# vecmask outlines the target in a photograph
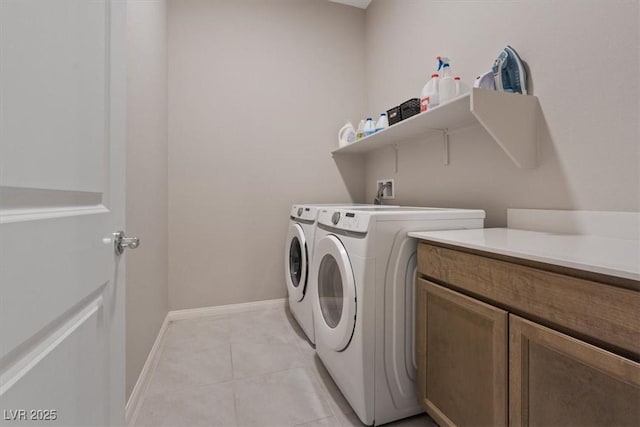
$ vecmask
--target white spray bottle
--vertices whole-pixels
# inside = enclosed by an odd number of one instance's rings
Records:
[[[438,57],[438,71],[440,72],[439,93],[439,99],[440,103],[444,103],[456,96],[456,84],[451,71],[450,64],[450,60],[445,57]]]
[[[436,107],[439,103],[438,88],[439,90],[439,75],[436,73],[432,74],[430,79],[424,86],[421,92],[420,101],[421,112],[427,111],[428,109]]]

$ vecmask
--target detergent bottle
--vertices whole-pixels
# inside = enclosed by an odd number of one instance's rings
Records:
[[[439,101],[441,104],[446,102],[450,100],[456,96],[456,84],[451,71],[449,58],[444,57],[438,57],[438,71],[440,72],[439,93]]]
[[[375,127],[375,131],[377,132],[381,130],[386,129],[389,125],[387,114],[388,113],[384,112],[380,114],[380,117],[376,123]]]
[[[455,78],[454,76],[455,86],[455,95],[456,97],[462,95],[466,93],[470,90],[468,86],[463,82],[462,82],[460,77],[456,76]]]
[[[355,141],[356,139],[356,131],[351,122],[347,122],[338,132],[338,141],[339,147],[343,147]]]
[[[356,140],[358,140],[364,137],[365,119],[361,119],[363,120],[360,120],[356,133]]]
[[[363,134],[365,138],[366,137],[374,133],[375,133],[375,123],[371,117],[368,117],[366,120]]]
[[[436,73],[432,74],[430,79],[424,86],[421,92],[420,101],[420,111],[423,112],[438,105],[439,103],[439,98],[438,94],[439,90],[439,75]]]

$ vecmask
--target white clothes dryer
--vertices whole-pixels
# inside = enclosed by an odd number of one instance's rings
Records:
[[[352,204],[297,204],[292,206],[290,213],[290,218],[284,253],[285,279],[287,287],[290,310],[306,335],[310,342],[315,343],[315,338],[312,311],[312,290],[308,282],[308,271],[312,261],[317,217],[320,208],[345,208],[356,209],[367,208],[372,209],[393,208],[393,206],[382,205]]]
[[[409,231],[483,228],[485,213],[481,210],[440,209],[436,208],[401,208],[375,209],[321,208],[318,215],[313,261],[309,271],[309,283],[314,288],[313,313],[317,354],[362,422],[368,425],[378,425],[423,412],[417,401],[415,389],[414,312],[416,264],[416,240],[407,236]]]

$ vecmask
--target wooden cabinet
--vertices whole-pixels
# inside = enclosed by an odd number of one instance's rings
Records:
[[[509,417],[511,426],[619,426],[640,426],[640,370],[638,364],[617,355],[517,316],[509,315],[510,346],[509,351]]]
[[[476,296],[499,306],[508,307],[508,311],[546,321],[554,325],[603,342],[640,356],[640,320],[637,314],[640,309],[640,292],[541,269],[447,248],[421,243],[418,250],[418,271],[423,275],[456,288],[461,292]]]
[[[640,426],[640,292],[515,263],[428,244],[420,243],[418,251],[416,345],[418,393],[422,406],[442,426],[510,425],[515,426]]]
[[[452,291],[419,278],[418,311],[421,317],[417,325],[419,399],[440,426],[470,425],[479,426],[504,426],[507,422],[507,312]]]

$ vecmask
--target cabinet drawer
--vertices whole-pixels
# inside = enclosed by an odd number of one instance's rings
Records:
[[[421,243],[418,250],[418,270],[420,274],[433,278],[505,306],[511,311],[527,314],[619,348],[640,356],[640,292],[599,283],[481,256]]]
[[[509,331],[510,335],[509,356],[509,426],[584,426],[589,425],[640,426],[640,364],[634,362],[558,332],[513,315],[509,315]]]

